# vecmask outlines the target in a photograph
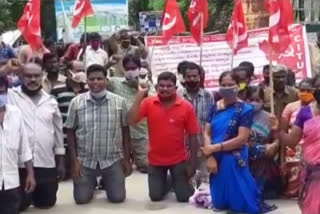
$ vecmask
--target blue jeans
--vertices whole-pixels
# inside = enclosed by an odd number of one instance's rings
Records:
[[[124,201],[126,196],[125,183],[125,178],[121,162],[120,160],[109,167],[103,169],[97,168],[98,169],[93,169],[82,167],[81,171],[82,175],[78,180],[74,180],[74,199],[77,204],[86,204],[90,202],[93,197],[94,192],[96,185],[97,180],[96,180],[98,176],[102,176],[104,184],[104,188],[106,192],[107,197],[111,203],[120,203]]]

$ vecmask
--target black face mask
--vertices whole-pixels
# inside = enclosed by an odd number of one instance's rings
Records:
[[[38,93],[42,88],[42,86],[41,86],[37,89],[32,91],[27,88],[24,84],[21,84],[21,90],[26,94],[31,97],[37,95],[35,94],[39,94]]]
[[[315,90],[313,95],[319,106],[320,104],[320,89],[317,89]]]

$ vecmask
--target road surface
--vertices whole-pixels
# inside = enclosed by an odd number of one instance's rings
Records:
[[[24,214],[79,214],[154,214],[213,214],[214,212],[210,210],[195,208],[186,203],[177,203],[173,194],[169,194],[165,201],[156,203],[150,202],[148,195],[147,176],[136,172],[126,180],[127,200],[121,204],[112,204],[107,201],[104,191],[97,191],[94,200],[88,205],[75,205],[72,195],[73,187],[71,182],[64,182],[59,185],[59,188],[57,205],[53,208],[49,210],[42,210],[31,208],[26,212]],[[271,214],[300,214],[300,211],[295,200],[275,200],[277,201],[267,202],[275,204],[280,208],[270,213]],[[218,212],[222,214],[225,212]]]

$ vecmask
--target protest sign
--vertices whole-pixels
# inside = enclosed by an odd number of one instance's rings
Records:
[[[149,49],[149,54],[151,56],[151,66],[153,74],[156,78],[161,72],[168,71],[176,73],[178,63],[185,60],[199,63],[200,57],[200,49],[191,36],[181,36],[173,37],[166,46],[160,37],[151,36],[146,38],[146,44]],[[218,76],[224,71],[231,69],[232,52],[225,39],[225,34],[219,34],[215,35],[204,35],[203,48],[202,65],[206,73],[205,88],[214,88],[218,86]],[[275,57],[274,61],[280,64],[284,64],[296,74],[297,81],[311,75],[311,71],[310,60],[307,37],[305,29],[302,25],[295,25],[290,28],[291,39],[292,41],[286,52]],[[268,39],[268,28],[255,29],[249,32],[249,46],[240,50],[234,57],[234,65],[236,66],[243,61],[248,61],[253,63],[255,67],[255,74],[258,80],[262,78],[262,70],[264,65],[269,64],[269,53],[267,45],[264,41]]]

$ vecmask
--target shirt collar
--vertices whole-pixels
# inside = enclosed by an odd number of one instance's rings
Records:
[[[200,88],[199,89],[197,93],[197,97],[198,96],[204,97],[204,89]],[[186,88],[183,88],[183,96],[185,97],[189,97],[189,94]]]
[[[42,89],[40,92],[41,93],[41,97],[40,100],[37,105],[39,105],[45,102],[51,98],[51,96]],[[21,86],[18,87],[11,90],[16,91],[17,94],[24,99],[27,99],[31,100],[31,98],[26,94],[22,91]]]

